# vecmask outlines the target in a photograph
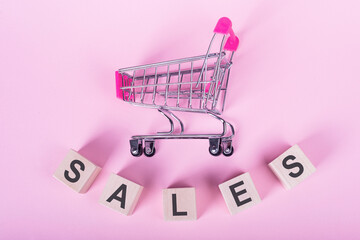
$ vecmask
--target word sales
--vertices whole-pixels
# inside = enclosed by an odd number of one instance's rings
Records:
[[[286,189],[291,189],[315,172],[315,168],[298,145],[294,145],[274,160],[267,165],[281,182]],[[70,150],[55,172],[54,177],[79,193],[85,193],[89,188],[101,170],[102,169],[75,151]],[[111,174],[101,195],[99,203],[117,211],[125,215],[130,215],[133,211],[142,193],[143,187],[140,185],[115,174]],[[235,214],[262,201],[251,178],[250,173],[244,173],[223,183],[218,186],[230,213]],[[188,187],[186,188],[173,188],[163,189],[163,209],[164,219],[169,221],[178,220],[197,220],[195,188]]]

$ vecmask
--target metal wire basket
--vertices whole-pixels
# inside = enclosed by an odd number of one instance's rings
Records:
[[[169,120],[170,124],[170,132],[160,132],[150,135],[136,135],[131,137],[130,144],[130,151],[133,156],[140,156],[143,152],[147,156],[153,156],[155,153],[154,141],[158,139],[209,139],[210,143],[209,152],[215,156],[220,155],[222,151],[225,156],[229,156],[233,154],[232,138],[235,133],[233,125],[218,116],[223,112],[224,108],[233,55],[238,46],[239,42],[232,29],[232,24],[230,20],[224,17],[219,20],[214,30],[214,33],[205,55],[186,58],[120,69],[116,73],[116,83],[117,97],[131,104],[142,107],[155,108]],[[215,134],[184,134],[184,126],[181,120],[171,111],[182,111],[207,114],[219,120],[223,126],[223,132]],[[222,38],[219,50],[214,53],[209,53],[216,35],[222,35]],[[180,132],[174,132],[173,118],[180,124]],[[230,127],[230,136],[227,135],[227,127]],[[143,139],[145,143],[144,150],[142,146]]]

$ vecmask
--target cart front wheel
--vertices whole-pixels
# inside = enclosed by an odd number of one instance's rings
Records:
[[[130,151],[133,156],[138,157],[142,155],[143,151],[143,149],[141,145],[140,144],[138,148],[131,148]]]
[[[138,157],[142,155],[143,151],[142,144],[142,140],[136,139],[131,139],[130,142],[130,152],[133,156]]]
[[[221,146],[216,147],[218,148],[214,147],[216,148],[212,147],[209,147],[209,153],[214,156],[219,156],[221,154],[222,150]]]
[[[150,157],[152,157],[155,153],[156,149],[155,151],[154,140],[145,140],[145,144],[144,151],[145,156]]]
[[[148,157],[150,157],[154,156],[156,151],[156,150],[154,146],[151,150],[151,148],[146,148],[145,146],[144,151],[144,155]]]
[[[209,153],[214,156],[219,156],[221,154],[222,150],[221,143],[221,139],[219,138],[210,138],[209,141],[210,144],[209,149]]]
[[[232,155],[234,151],[234,150],[233,146],[230,147],[223,150],[223,155],[228,157]]]

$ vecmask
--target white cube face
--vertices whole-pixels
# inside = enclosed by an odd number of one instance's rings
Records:
[[[316,169],[298,145],[294,145],[270,163],[269,162],[269,166],[274,173],[279,179],[283,185],[287,189],[291,189],[303,181],[316,171]]]
[[[170,221],[192,220],[196,220],[197,218],[196,203],[195,188],[171,188],[167,189],[163,189],[163,199],[164,219]]]
[[[57,179],[65,184],[77,192],[81,193],[85,193],[89,188],[101,170],[101,168],[97,166],[75,151],[71,149],[66,156],[59,166],[56,170],[53,176]]]
[[[143,189],[143,187],[135,183],[117,175],[112,173],[109,178],[104,189],[100,198],[99,203],[119,212],[125,215],[130,215],[134,210]]]
[[[255,205],[261,201],[260,197],[251,178],[249,173],[245,173],[240,175],[225,182],[219,185],[219,188],[222,194],[229,211],[233,215],[243,210]]]

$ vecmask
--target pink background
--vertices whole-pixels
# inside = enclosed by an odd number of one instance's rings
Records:
[[[0,4],[0,148],[1,164],[0,239],[222,239],[355,239],[360,237],[359,177],[360,93],[360,28],[359,1],[313,0],[285,1],[166,1],[40,1],[2,0]],[[157,154],[152,158],[130,156],[128,141],[131,135],[169,129],[166,120],[154,110],[134,107],[115,98],[114,70],[118,68],[196,55],[205,53],[215,23],[222,15],[230,18],[241,43],[235,57],[230,79],[228,96],[223,117],[234,124],[237,134],[234,140],[235,152],[232,157],[211,157],[208,152],[208,140],[161,141],[157,143]],[[267,166],[268,162],[297,142],[318,169],[316,173],[294,189],[286,191]],[[52,175],[71,147],[104,168],[87,194],[78,194],[53,178]],[[118,173],[122,176],[143,185],[145,189],[132,216],[126,217],[97,203],[110,172]],[[216,185],[243,172],[250,172],[263,202],[234,216],[229,213]],[[197,195],[198,220],[190,222],[164,222],[162,212],[162,189],[170,186],[195,186]],[[186,130],[193,132],[218,129],[217,122],[201,115],[179,114],[184,119]]]

